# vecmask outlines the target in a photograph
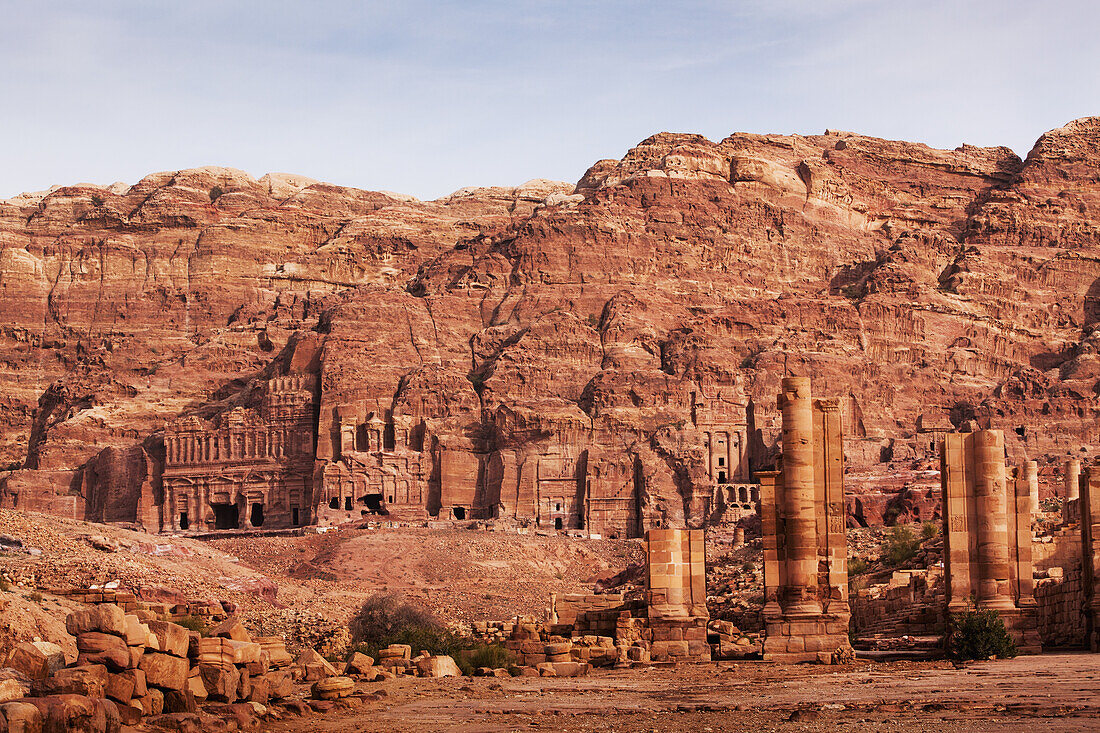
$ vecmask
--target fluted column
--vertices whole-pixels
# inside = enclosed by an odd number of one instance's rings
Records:
[[[1006,477],[1003,431],[999,430],[985,430],[974,433],[975,488],[979,577],[977,596],[979,608],[1010,609],[1016,608],[1011,596],[1009,567]]]
[[[815,504],[813,430],[813,411],[810,379],[805,377],[789,377],[783,379],[781,396],[783,457],[782,472],[784,488],[783,507],[787,553],[786,585],[781,602],[785,613],[821,613],[822,609],[817,597],[817,579],[818,563]]]

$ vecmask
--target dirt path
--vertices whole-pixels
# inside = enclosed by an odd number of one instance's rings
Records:
[[[1063,654],[975,664],[959,670],[946,663],[857,665],[843,669],[773,666],[762,662],[598,672],[581,679],[518,678],[514,679],[398,680],[386,684],[384,698],[323,716],[276,723],[270,730],[327,732],[456,730],[468,733],[550,729],[567,733],[599,730],[634,731],[837,730],[974,731],[1100,731],[1100,656],[1084,654]]]

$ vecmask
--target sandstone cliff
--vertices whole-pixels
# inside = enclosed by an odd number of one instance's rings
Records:
[[[1011,456],[1047,462],[1097,445],[1100,426],[1100,248],[1100,118],[1087,118],[1045,134],[1023,162],[1009,149],[963,147],[950,151],[832,131],[815,137],[734,134],[717,144],[696,135],[659,133],[617,160],[599,161],[574,186],[538,180],[513,189],[466,189],[435,202],[338,187],[280,173],[256,179],[236,170],[207,168],[151,175],[132,186],[71,186],[0,202],[0,385],[0,452],[13,471],[2,491],[40,508],[113,520],[141,512],[139,494],[162,503],[163,427],[183,414],[213,419],[233,407],[260,405],[259,380],[296,372],[318,375],[312,506],[366,492],[389,505],[418,504],[434,513],[449,507],[490,507],[516,520],[588,517],[578,503],[599,499],[607,527],[699,523],[738,503],[720,492],[774,461],[778,381],[784,374],[811,374],[816,393],[841,399],[849,468],[862,492],[897,486],[899,471],[934,467],[936,436],[969,420],[1006,430]],[[858,522],[882,517],[883,501],[873,498],[852,507]],[[718,435],[740,442],[729,464],[712,461]]]

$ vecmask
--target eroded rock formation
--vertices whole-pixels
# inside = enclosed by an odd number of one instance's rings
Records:
[[[433,203],[273,174],[257,179],[235,170],[208,168],[151,175],[132,186],[71,186],[0,202],[0,385],[0,453],[9,463],[2,503],[169,530],[180,524],[179,481],[208,486],[189,500],[238,506],[237,522],[246,527],[258,502],[265,526],[328,521],[368,511],[400,516],[493,517],[635,537],[647,528],[738,518],[754,501],[751,473],[773,465],[779,429],[775,399],[784,375],[812,375],[817,392],[839,395],[849,467],[873,495],[876,476],[934,466],[937,436],[968,421],[1003,432],[1014,460],[1039,460],[1039,481],[1050,491],[1045,467],[1098,443],[1100,256],[1096,243],[1100,118],[1086,118],[1044,135],[1024,162],[1008,149],[964,146],[951,151],[833,131],[815,137],[735,134],[716,144],[697,135],[655,134],[618,160],[598,161],[573,185],[538,180],[513,189],[465,189]],[[313,466],[280,455],[276,435],[287,435],[264,402],[285,378],[310,384]],[[172,447],[183,433],[204,435],[194,471],[174,462]],[[220,437],[244,427],[261,442],[247,458],[224,453]],[[848,506],[863,521],[879,521],[890,502],[854,496]],[[188,508],[187,525],[212,529],[219,520],[196,503]],[[897,513],[937,511],[907,499]]]

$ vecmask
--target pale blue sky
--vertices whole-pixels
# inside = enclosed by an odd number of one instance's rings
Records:
[[[1078,117],[1100,113],[1100,3],[1091,1],[953,0],[772,0],[663,2],[515,0],[509,2],[183,1],[7,2],[0,8],[0,198],[61,183],[135,181],[147,173],[203,165],[235,166],[258,176],[270,171],[293,172],[352,187],[395,190],[431,199],[466,185],[514,185],[536,176],[574,181],[598,158],[618,158],[635,143],[658,131],[699,132],[716,141],[735,131],[815,134],[832,127],[945,147],[1005,144],[1024,156],[1040,133]]]

